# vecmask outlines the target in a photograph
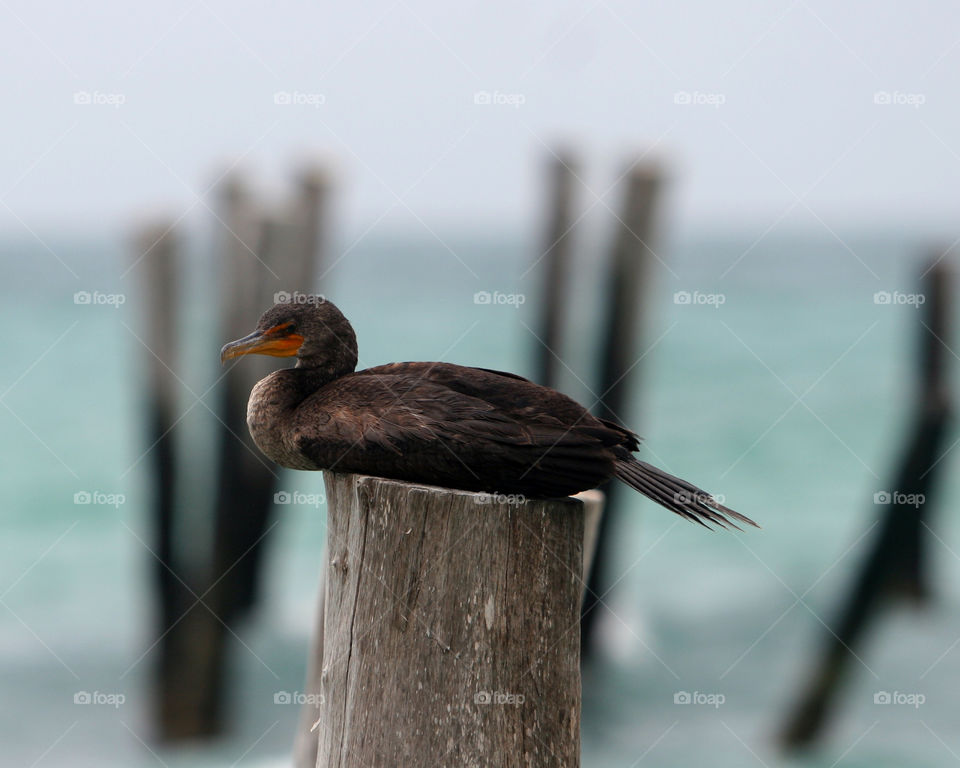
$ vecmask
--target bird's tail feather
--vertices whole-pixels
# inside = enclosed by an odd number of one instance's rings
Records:
[[[710,528],[711,523],[725,528],[729,526],[741,530],[735,521],[759,527],[753,520],[722,505],[714,497],[693,485],[667,473],[650,464],[632,458],[618,460],[616,464],[616,476],[629,486],[666,508],[687,519]]]

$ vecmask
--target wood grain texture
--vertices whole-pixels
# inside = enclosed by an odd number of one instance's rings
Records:
[[[317,767],[334,768],[389,766],[579,766],[580,740],[579,604],[582,585],[584,505],[578,500],[524,501],[368,477],[325,472],[329,516],[327,586]]]

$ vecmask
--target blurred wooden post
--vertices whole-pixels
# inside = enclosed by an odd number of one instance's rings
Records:
[[[173,429],[176,420],[177,382],[173,371],[177,370],[176,319],[179,315],[178,276],[180,268],[179,246],[170,221],[163,221],[142,228],[134,238],[134,255],[139,261],[136,268],[139,273],[145,320],[144,342],[148,349],[143,351],[147,372],[145,409],[148,414],[146,444],[151,447],[147,455],[152,474],[154,504],[150,514],[153,520],[152,547],[156,557],[151,560],[158,608],[155,632],[160,639],[153,691],[162,734],[176,729],[175,722],[178,718],[175,688],[170,685],[172,671],[181,663],[182,652],[171,630],[187,605],[188,592],[175,575],[181,573],[184,564],[177,556],[175,533],[177,467]]]
[[[598,410],[599,417],[621,423],[626,418],[630,402],[629,394],[638,373],[638,341],[643,292],[653,252],[651,245],[655,220],[655,208],[662,184],[662,174],[658,166],[638,164],[627,174],[625,199],[615,238],[609,266],[605,296],[606,315],[601,338],[600,389],[601,400]],[[620,490],[619,484],[615,482],[605,486],[606,500],[605,512],[601,520],[596,554],[584,604],[581,628],[583,656],[589,656],[600,597],[605,594],[612,582],[609,573],[610,546],[613,521]]]
[[[174,561],[173,524],[176,463],[171,428],[175,421],[177,386],[175,375],[171,371],[177,370],[175,319],[179,316],[177,295],[178,247],[171,227],[166,221],[143,229],[136,238],[136,254],[140,261],[139,267],[146,322],[144,341],[149,351],[144,352],[148,377],[145,387],[150,415],[147,441],[153,448],[148,455],[153,467],[155,483],[154,494],[155,548],[158,558],[155,569],[165,630],[176,619],[178,584],[167,566],[172,567]]]
[[[326,768],[358,768],[376,765],[525,765],[574,767],[579,765],[580,692],[578,610],[582,578],[583,503],[572,499],[505,503],[489,496],[362,476],[325,473],[329,515],[327,584],[317,765]]]
[[[329,171],[321,167],[312,165],[303,169],[297,177],[297,193],[290,216],[292,228],[296,234],[292,247],[291,275],[285,276],[281,274],[281,280],[287,279],[290,285],[303,292],[314,292],[318,268],[324,261],[322,236],[328,226],[329,194],[331,184]]]
[[[885,600],[899,596],[921,601],[928,593],[925,551],[932,496],[937,490],[937,478],[947,462],[941,461],[953,414],[949,369],[951,364],[953,300],[950,265],[938,258],[924,271],[920,287],[925,303],[919,311],[917,377],[914,424],[890,488],[875,490],[874,503],[883,502],[882,513],[873,548],[864,563],[838,622],[833,623],[821,656],[781,732],[781,741],[789,749],[801,748],[813,742],[823,729],[854,654]]]
[[[278,295],[287,294],[293,299],[314,293],[329,185],[325,170],[310,166],[297,176],[294,200],[275,215],[257,216],[256,258],[241,244],[235,245],[234,268],[247,272],[246,282],[252,283],[240,326],[225,338],[236,338],[249,332],[262,312],[276,303]],[[273,499],[279,470],[255,447],[246,425],[246,404],[253,386],[276,367],[276,360],[261,357],[257,362],[246,360],[226,377],[234,382],[230,404],[232,434],[224,432],[225,455],[233,455],[233,467],[243,467],[241,482],[237,484],[237,472],[232,472],[233,494],[240,502],[229,504],[230,493],[224,489],[224,503],[220,508],[219,526],[236,544],[224,548],[218,572],[231,567],[229,579],[236,583],[236,610],[242,614],[253,606],[257,597],[266,543],[264,538],[273,510]],[[238,503],[244,514],[237,515]]]
[[[540,258],[544,261],[539,335],[541,343],[536,346],[538,355],[536,377],[537,382],[546,386],[557,387],[557,375],[561,348],[565,303],[568,299],[568,285],[573,242],[572,232],[573,224],[573,190],[576,177],[573,158],[565,152],[554,157],[549,168],[549,192],[550,196],[546,237],[546,246]]]
[[[276,366],[269,359],[255,358],[225,371],[219,393],[218,481],[213,523],[212,552],[193,574],[191,589],[205,596],[203,605],[181,606],[174,630],[169,633],[169,644],[179,650],[163,681],[165,707],[160,729],[165,738],[207,737],[221,731],[225,700],[227,632],[256,601],[264,544],[279,469],[262,456],[251,440],[246,424],[246,404],[253,385]],[[295,203],[278,217],[268,218],[258,210],[242,180],[232,175],[218,188],[218,216],[222,229],[220,260],[220,331],[214,349],[225,341],[247,334],[284,284],[293,292],[310,294],[316,269],[316,251],[320,236],[320,211],[312,209],[321,203],[324,186],[319,171],[310,171],[300,178]]]

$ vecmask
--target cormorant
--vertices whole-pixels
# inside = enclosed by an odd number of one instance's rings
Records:
[[[615,477],[671,511],[700,524],[736,525],[733,521],[756,525],[752,520],[726,507],[699,488],[634,457],[641,438],[623,426],[595,417],[568,396],[510,373],[438,362],[394,363],[357,371],[358,349],[354,329],[335,305],[318,297],[309,303],[279,303],[264,313],[252,333],[221,348],[221,362],[250,353],[297,358],[295,367],[274,371],[252,388],[246,419],[254,442],[265,455],[282,466],[303,470],[329,469],[473,491],[538,498],[563,497],[595,487]]]

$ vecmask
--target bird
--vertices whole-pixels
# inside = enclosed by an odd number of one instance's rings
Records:
[[[612,421],[596,417],[569,396],[512,373],[443,362],[397,362],[359,370],[356,332],[342,312],[325,297],[297,294],[301,301],[277,303],[261,316],[253,332],[221,347],[221,363],[250,354],[297,358],[294,366],[272,372],[253,386],[247,409],[247,424],[254,443],[267,458],[286,468],[364,474],[410,482],[524,499],[567,497],[616,479],[681,517],[709,528],[757,524],[694,485],[633,456],[642,440],[636,433]]]

